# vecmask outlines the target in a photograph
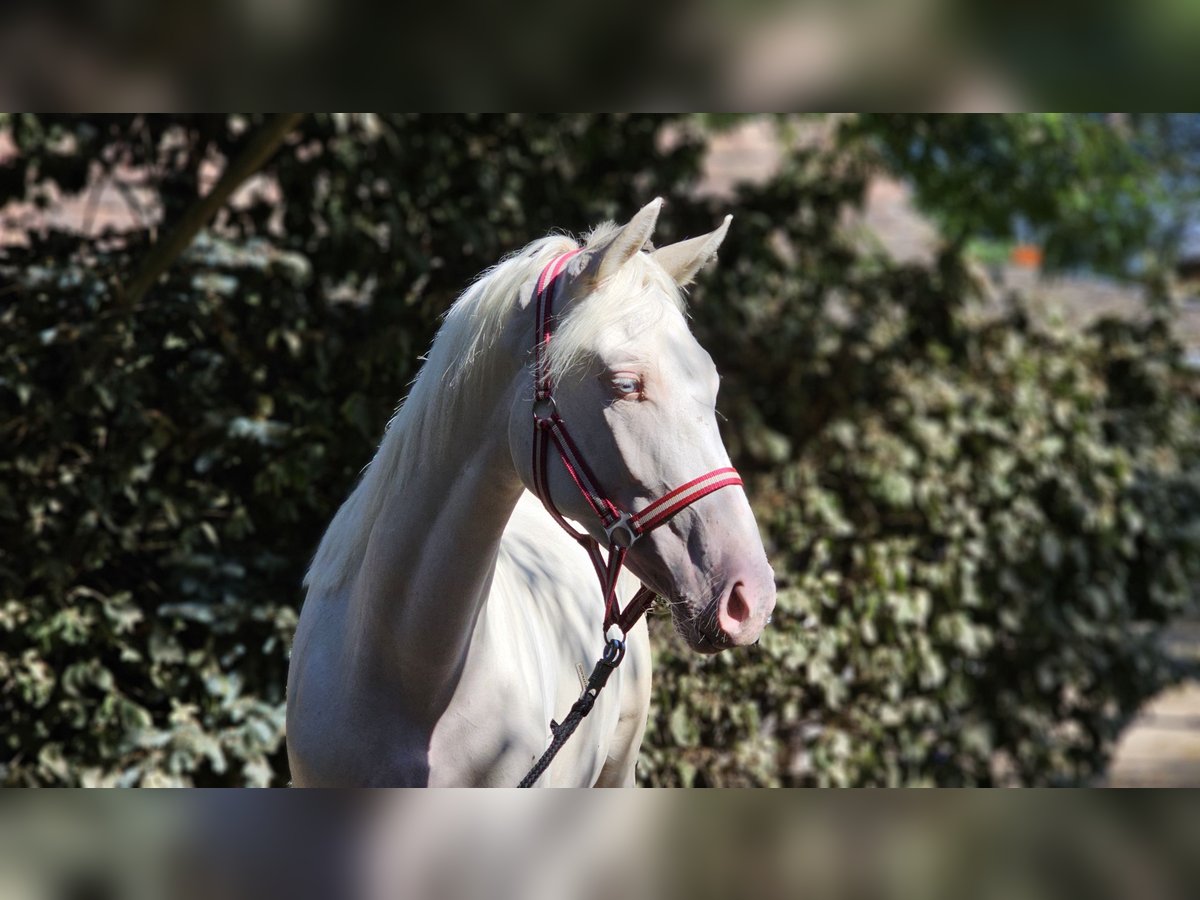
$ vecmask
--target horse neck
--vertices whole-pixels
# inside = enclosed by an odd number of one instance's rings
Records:
[[[369,674],[380,688],[394,697],[397,686],[411,705],[410,715],[435,721],[448,703],[466,657],[470,636],[491,584],[502,534],[523,488],[512,462],[508,441],[508,418],[520,382],[518,357],[496,353],[498,359],[472,364],[483,368],[465,384],[435,382],[437,405],[445,412],[411,424],[410,429],[427,431],[405,448],[398,475],[392,478],[379,506],[353,590],[357,622],[352,638]]]

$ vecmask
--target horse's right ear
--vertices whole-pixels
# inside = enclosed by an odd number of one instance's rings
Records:
[[[597,285],[612,277],[635,255],[643,249],[652,233],[664,200],[660,196],[647,204],[628,222],[602,243],[586,253],[580,276]]]
[[[727,215],[720,226],[709,234],[672,244],[654,251],[652,256],[672,277],[681,288],[691,283],[699,271],[713,258],[724,239],[733,216]]]

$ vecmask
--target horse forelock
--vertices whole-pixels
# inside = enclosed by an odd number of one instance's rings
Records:
[[[551,380],[560,381],[588,360],[600,336],[619,328],[642,333],[649,331],[662,316],[672,310],[684,311],[685,306],[683,293],[669,274],[646,252],[638,252],[613,275],[586,295],[573,301],[555,327],[547,358]],[[593,229],[586,238],[585,248],[595,248],[615,233],[620,227],[610,222],[605,222]]]

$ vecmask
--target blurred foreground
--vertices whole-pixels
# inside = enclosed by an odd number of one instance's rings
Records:
[[[1092,900],[1172,900],[1195,896],[1200,810],[1183,796],[988,794],[806,795],[802,802],[782,795],[706,793],[683,797],[657,793],[398,793],[341,795],[324,793],[260,794],[204,793],[182,796],[161,794],[15,797],[0,813],[0,894],[9,900],[173,897],[179,900],[349,900],[404,897],[408,900],[654,900],[675,897],[721,900],[734,896],[872,900],[1088,897]]]
[[[1131,99],[1151,93],[1169,105],[1198,74],[1195,49],[1200,20],[1196,5],[1158,1],[1139,4],[1060,2],[1035,9],[1004,4],[967,4],[944,0],[880,0],[851,4],[814,0],[777,0],[747,5],[688,0],[637,7],[628,3],[564,7],[531,1],[497,8],[471,1],[447,7],[388,6],[365,0],[337,5],[324,0],[274,0],[232,5],[109,0],[96,4],[13,2],[0,11],[0,96],[8,107],[105,108],[259,105],[266,99],[320,103],[385,84],[388,94],[427,106],[497,108],[507,101],[561,99],[569,83],[572,98],[646,107],[668,105],[808,109],[861,105],[1009,111],[1026,106],[1135,106]],[[611,65],[618,45],[622,65]]]

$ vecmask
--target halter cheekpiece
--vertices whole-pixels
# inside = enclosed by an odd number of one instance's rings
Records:
[[[534,429],[532,473],[534,491],[560,526],[586,550],[599,578],[604,607],[603,630],[607,644],[583,691],[561,724],[551,721],[552,743],[519,785],[532,787],[592,707],[598,694],[625,655],[624,638],[653,601],[656,592],[642,585],[623,611],[616,594],[616,584],[629,550],[642,536],[670,520],[675,515],[707,495],[726,487],[744,484],[734,467],[718,468],[678,486],[635,513],[623,509],[605,493],[571,437],[554,401],[547,351],[552,337],[554,302],[564,283],[562,276],[569,261],[582,251],[578,249],[558,255],[542,271],[535,286],[535,322],[534,349],[536,389],[532,410]],[[567,521],[554,504],[549,487],[549,450],[553,445],[562,464],[606,534],[607,559],[599,544],[589,533],[579,531]],[[621,638],[607,636],[614,624],[621,630]]]
[[[559,525],[587,550],[600,582],[605,612],[602,629],[606,635],[614,624],[626,635],[652,602],[655,593],[643,585],[623,611],[616,594],[616,583],[628,551],[642,536],[669,521],[676,514],[706,496],[725,487],[742,485],[742,480],[733,467],[718,468],[678,486],[636,512],[625,511],[605,493],[571,437],[554,401],[548,358],[556,296],[561,293],[567,263],[582,251],[577,249],[559,255],[542,270],[535,289],[535,326],[534,349],[536,386],[533,407],[534,432],[532,474],[534,490]],[[571,526],[555,506],[549,489],[549,447],[554,446],[562,464],[601,525],[607,537],[607,561],[594,537]]]

